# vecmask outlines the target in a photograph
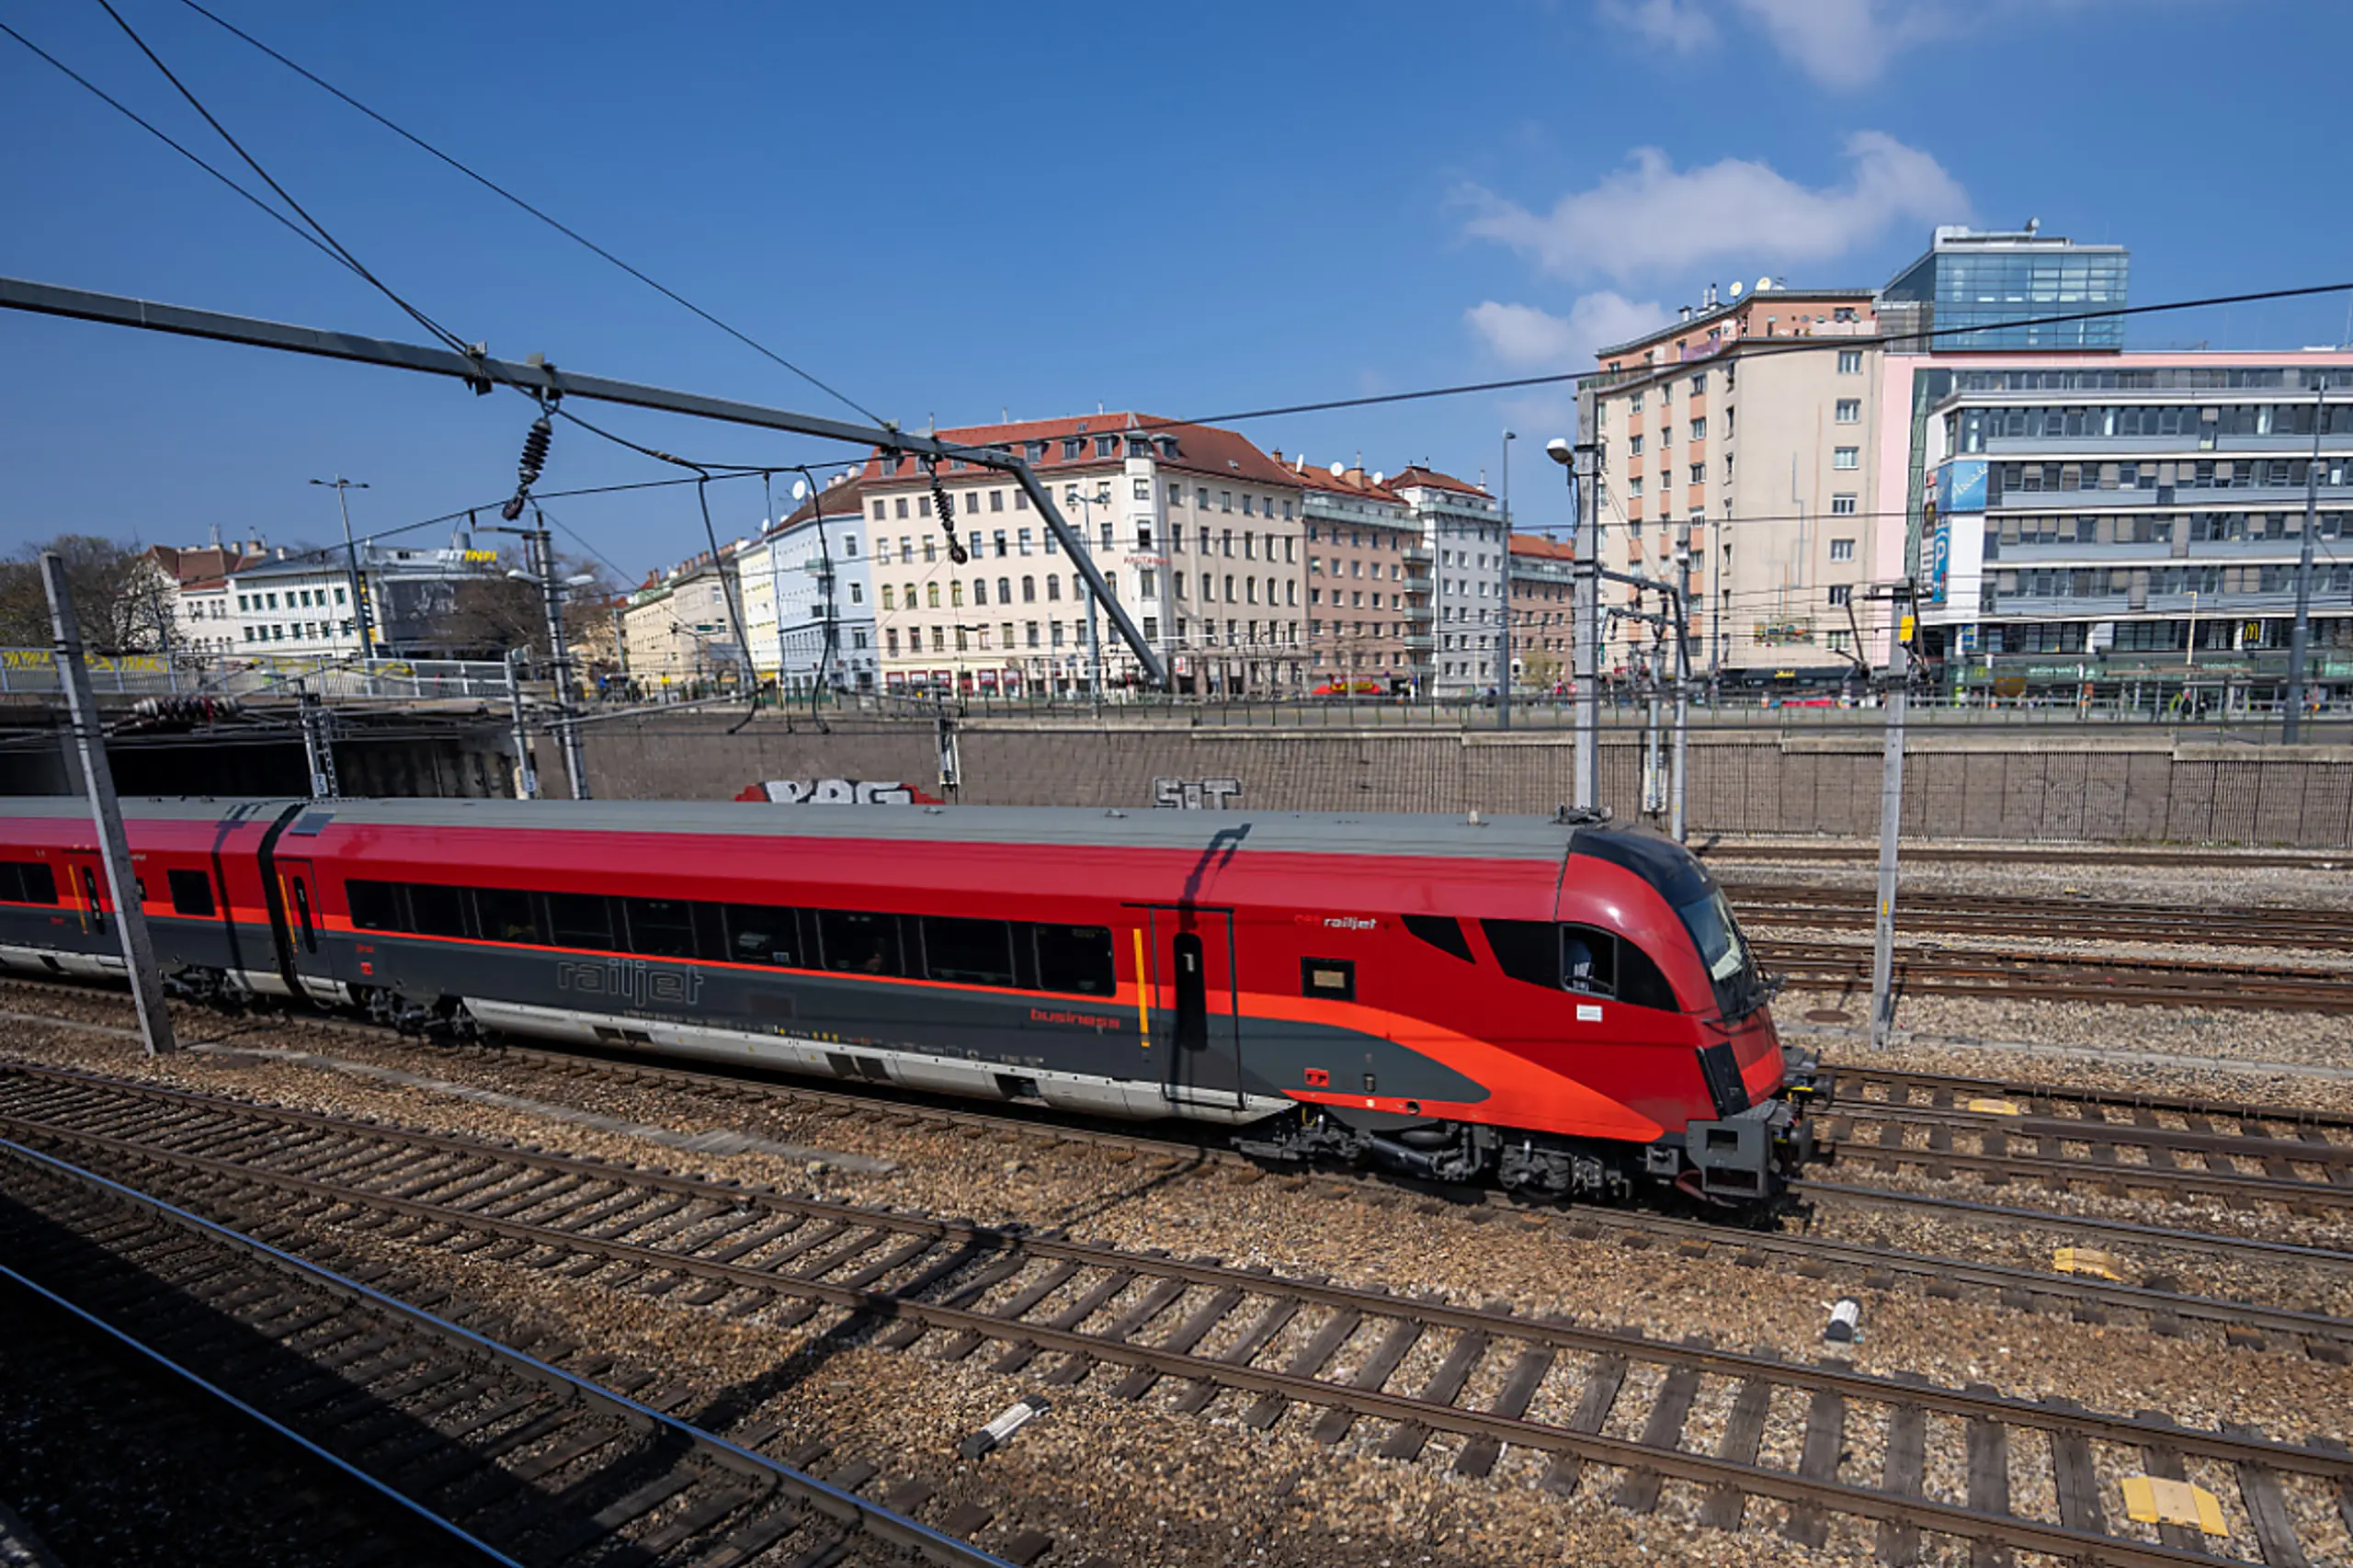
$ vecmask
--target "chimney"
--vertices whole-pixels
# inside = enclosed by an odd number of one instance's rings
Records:
[[[1678,316],[1679,321],[1686,323],[1689,322],[1693,314],[1693,310],[1690,305],[1679,306]]]

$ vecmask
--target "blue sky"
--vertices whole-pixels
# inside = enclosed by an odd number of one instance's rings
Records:
[[[2335,121],[2353,10],[2332,0],[1527,0],[1457,5],[1103,6],[342,6],[210,0],[223,15],[889,417],[917,427],[1131,406],[1178,416],[1589,367],[1591,347],[1733,278],[1874,285],[1923,248],[1934,222],[1972,221],[2131,244],[2135,303],[2353,278]],[[360,526],[383,528],[504,494],[530,408],[417,377],[10,314],[0,318],[0,549],[69,530],[194,544],[211,529],[290,542],[335,534],[333,500],[307,479],[348,473]],[[268,169],[374,270],[463,337],[582,369],[837,415],[844,407],[377,128],[173,0],[117,0],[128,17]],[[388,336],[422,335],[396,309],[5,37],[0,38],[0,273]],[[1517,427],[1518,516],[1540,526],[1563,506],[1540,440],[1567,427],[1567,396],[1523,392],[1245,423],[1259,445],[1392,470],[1413,459],[1493,479],[1503,428]],[[95,4],[4,0],[1,17],[224,166],[234,162]],[[632,577],[700,546],[691,489],[551,504],[555,515]],[[2135,343],[2299,347],[2353,336],[2344,297],[2139,321]],[[817,443],[610,410],[599,422],[688,456],[750,464],[843,455]],[[544,488],[665,477],[654,463],[561,428]],[[757,525],[757,482],[712,487],[722,538]]]

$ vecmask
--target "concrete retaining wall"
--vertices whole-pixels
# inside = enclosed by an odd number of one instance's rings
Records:
[[[965,722],[957,733],[965,803],[1142,807],[1204,779],[1238,781],[1234,805],[1272,810],[1549,812],[1571,797],[1571,736],[1439,731],[1256,731],[989,721]],[[2353,846],[2353,748],[2177,745],[2162,736],[1981,737],[1923,734],[1907,752],[1905,834],[1921,837],[2172,842],[2332,847]],[[599,722],[585,728],[592,789],[605,798],[725,800],[756,781],[855,780],[938,788],[938,740],[931,725],[864,721],[821,731],[765,717],[730,735],[742,715],[688,712]],[[1694,736],[1689,812],[1695,834],[1874,835],[1881,768],[1879,737],[1867,731],[1850,737]],[[1610,733],[1603,741],[1602,799],[1625,818],[1638,807],[1641,753],[1633,735]],[[548,793],[563,791],[561,762],[543,744],[540,766]]]

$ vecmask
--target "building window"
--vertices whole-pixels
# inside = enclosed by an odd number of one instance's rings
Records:
[[[1852,562],[1855,558],[1855,539],[1833,539],[1829,544],[1829,560],[1835,562]]]
[[[1689,438],[1696,441],[1705,439],[1707,435],[1707,425],[1705,417],[1692,419],[1689,423]]]
[[[1629,499],[1637,500],[1641,499],[1643,494],[1644,480],[1638,476],[1633,476],[1627,481],[1627,492]]]
[[[1851,598],[1851,586],[1847,585],[1831,585],[1827,590],[1829,605],[1835,608],[1849,606]]]
[[[1862,351],[1855,349],[1838,350],[1836,369],[1838,374],[1860,374],[1862,368]]]
[[[1695,485],[1704,483],[1705,478],[1705,463],[1701,462],[1689,464],[1689,483]]]
[[[1851,425],[1859,423],[1861,408],[1860,399],[1841,399],[1836,401],[1835,407],[1835,419],[1837,424]]]
[[[1638,435],[1630,437],[1629,447],[1630,455],[1633,457],[1639,457],[1643,454],[1644,447],[1644,437]]]
[[[898,656],[900,650],[899,631],[895,629],[888,629],[885,633],[886,642],[886,652],[889,656],[894,657]]]
[[[1148,502],[1152,497],[1151,483],[1148,479],[1139,476],[1132,481],[1132,495],[1134,500]]]
[[[1853,471],[1859,468],[1859,449],[1855,447],[1841,447],[1834,449],[1834,470]]]
[[[938,583],[926,584],[927,608],[936,608],[940,607],[939,589]]]
[[[1690,380],[1690,392],[1696,394],[1704,393],[1707,389],[1707,376],[1704,371],[1693,374]]]
[[[1858,506],[1858,496],[1854,494],[1838,494],[1833,495],[1831,510],[1832,516],[1856,516]]]
[[[893,590],[891,585],[886,584],[881,586],[881,606],[886,612],[895,608]]]

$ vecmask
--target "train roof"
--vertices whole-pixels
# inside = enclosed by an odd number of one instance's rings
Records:
[[[732,835],[1157,849],[1540,860],[1558,865],[1576,835],[1591,835],[1584,847],[1618,861],[1638,843],[1682,852],[1640,829],[1572,824],[1537,815],[1271,812],[1084,808],[783,804],[755,802],[515,801],[493,799],[233,800],[190,797],[123,800],[126,815],[144,820],[270,820],[290,805],[309,804],[294,831],[316,832],[331,825]],[[45,818],[86,815],[87,805],[76,797],[18,797],[0,813]]]

